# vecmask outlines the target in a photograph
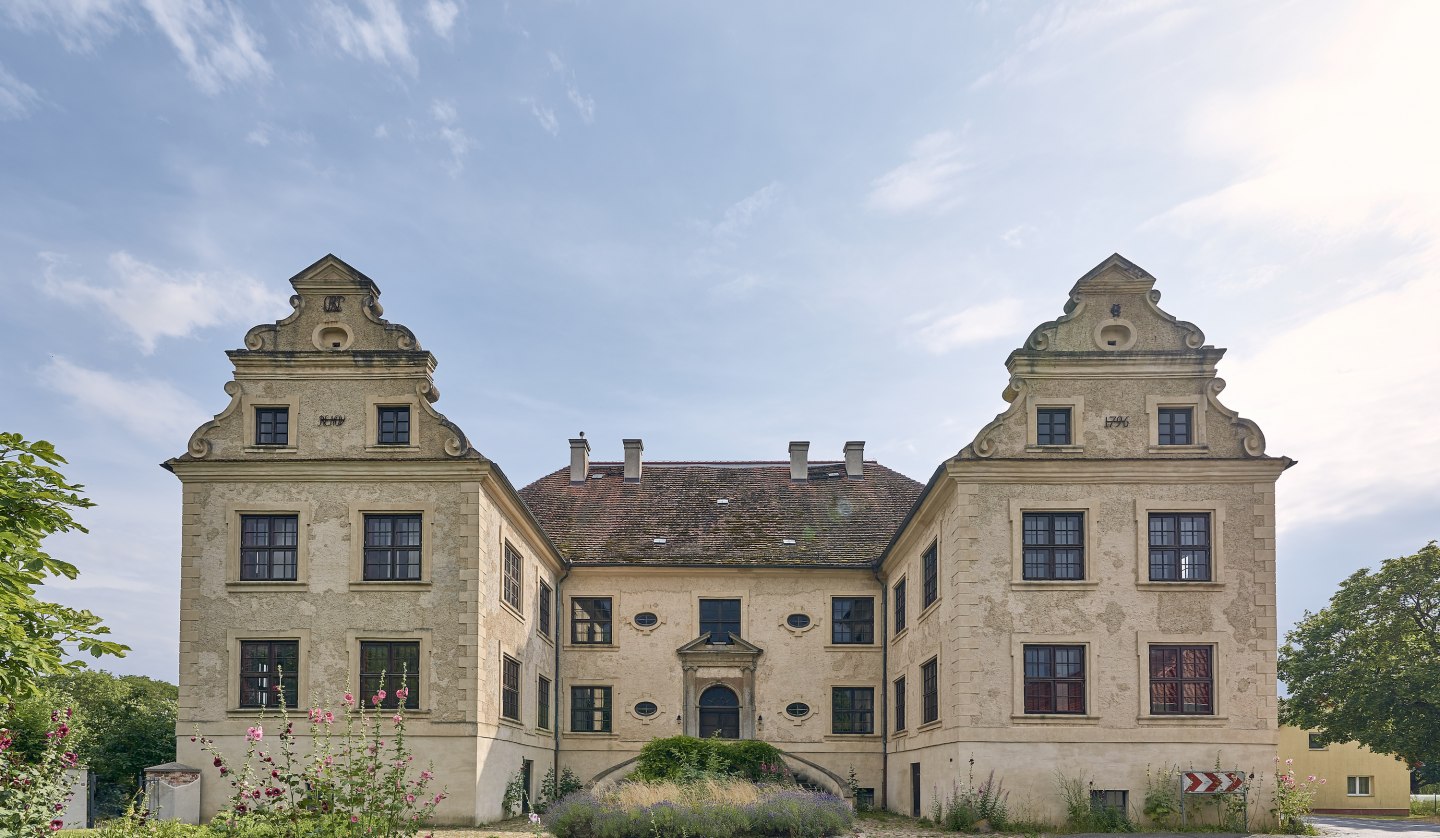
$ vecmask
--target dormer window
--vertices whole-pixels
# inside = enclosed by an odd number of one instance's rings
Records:
[[[1068,407],[1043,407],[1036,410],[1036,444],[1043,446],[1067,446],[1072,444],[1072,409]]]
[[[379,406],[378,411],[378,430],[377,443],[383,445],[410,445],[410,406],[401,406]]]
[[[1168,445],[1191,445],[1194,441],[1193,424],[1194,411],[1192,407],[1163,408],[1158,408],[1158,444],[1163,446]]]
[[[256,422],[256,445],[286,446],[289,444],[288,423],[289,407],[258,407],[255,414]]]

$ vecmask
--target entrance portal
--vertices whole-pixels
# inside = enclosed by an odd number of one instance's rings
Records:
[[[701,695],[699,701],[699,736],[704,739],[713,736],[725,739],[740,739],[739,724],[739,700],[733,691],[723,685],[714,685],[705,690]]]

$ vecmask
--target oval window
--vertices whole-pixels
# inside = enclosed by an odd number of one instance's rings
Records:
[[[803,629],[808,627],[811,623],[810,617],[802,613],[795,613],[788,616],[786,621],[788,626],[795,629]]]
[[[654,716],[658,711],[658,707],[654,702],[646,701],[641,701],[636,704],[634,708],[636,715],[643,717],[647,717]]]
[[[799,718],[807,715],[810,711],[809,706],[802,702],[793,702],[787,706],[786,713],[792,717]]]
[[[636,626],[647,628],[652,627],[658,624],[658,617],[654,612],[639,612],[634,617],[634,622]]]

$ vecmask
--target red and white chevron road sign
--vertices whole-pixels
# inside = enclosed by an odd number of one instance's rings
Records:
[[[1183,792],[1193,794],[1227,794],[1239,792],[1243,788],[1247,776],[1245,772],[1231,771],[1192,771],[1183,773],[1181,783]]]

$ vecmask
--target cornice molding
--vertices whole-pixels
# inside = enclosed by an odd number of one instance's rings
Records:
[[[1119,459],[1111,460],[1089,459],[952,459],[946,463],[946,472],[956,483],[1044,483],[1089,484],[1130,483],[1165,485],[1200,482],[1237,484],[1275,481],[1283,471],[1296,463],[1290,457],[1259,457],[1242,459]]]
[[[491,476],[493,469],[490,460],[475,456],[443,460],[423,459],[303,460],[199,460],[171,459],[164,464],[185,483],[225,483],[248,482],[258,483],[309,482],[349,482],[362,480],[376,482],[407,482],[424,481],[447,482],[484,481]]]

